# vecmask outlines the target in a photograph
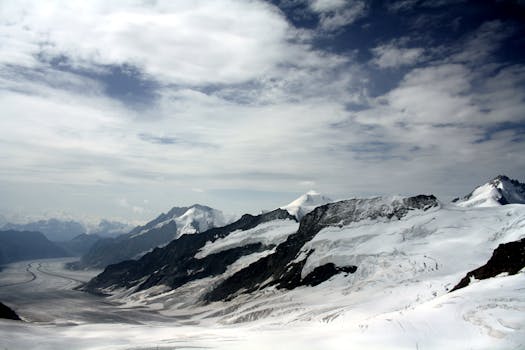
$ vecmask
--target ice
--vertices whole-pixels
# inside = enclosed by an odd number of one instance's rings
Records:
[[[228,235],[213,242],[207,242],[205,246],[201,248],[195,257],[200,259],[208,255],[218,253],[218,252],[253,243],[261,243],[266,246],[275,246],[285,241],[289,235],[294,233],[297,231],[299,224],[292,220],[275,220],[261,224],[254,228],[245,231],[239,230],[233,232]]]

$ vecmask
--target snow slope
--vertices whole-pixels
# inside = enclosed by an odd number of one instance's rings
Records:
[[[255,243],[261,243],[265,246],[275,246],[280,244],[285,241],[288,236],[296,232],[299,226],[298,222],[287,220],[275,220],[261,224],[250,230],[238,230],[231,233],[227,236],[212,242],[210,241],[206,243],[194,257],[201,259],[211,254],[215,254],[222,251]]]
[[[525,283],[524,273],[513,276],[496,278],[478,282],[476,287],[470,286],[455,293],[440,296],[407,309],[381,314],[381,307],[372,307],[364,313],[352,310],[332,316],[328,310],[324,319],[287,323],[285,315],[271,324],[264,319],[249,323],[229,325],[219,325],[210,320],[197,324],[185,323],[182,317],[173,323],[91,323],[76,325],[36,325],[12,321],[0,321],[0,345],[9,349],[33,349],[37,343],[39,349],[110,349],[114,350],[135,349],[150,349],[199,348],[228,350],[263,349],[393,349],[455,350],[474,349],[478,350],[511,349],[522,349],[525,336],[523,325],[523,311],[525,304],[522,290]]]

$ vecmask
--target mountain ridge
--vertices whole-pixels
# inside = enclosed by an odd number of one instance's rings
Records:
[[[23,231],[8,230],[4,231],[0,231],[0,264],[5,264],[18,261],[35,259],[52,258],[65,257],[72,256],[65,249],[47,239],[43,233],[31,231]]]
[[[198,204],[186,207],[174,207],[166,213],[162,213],[152,220],[144,225],[137,226],[129,232],[112,239],[104,239],[97,242],[82,256],[80,262],[71,264],[70,267],[75,269],[92,268],[103,268],[111,264],[117,263],[121,261],[138,258],[159,246],[165,245],[174,239],[178,238],[182,235],[191,234],[213,227],[223,225],[226,221],[223,214],[219,211],[210,207]]]

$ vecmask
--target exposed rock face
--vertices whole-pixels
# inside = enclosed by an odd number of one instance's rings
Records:
[[[417,209],[424,210],[439,206],[437,199],[433,196],[420,195],[418,196],[388,201],[382,198],[362,199],[352,199],[324,205],[317,208],[302,218],[297,233],[290,235],[286,241],[277,247],[275,253],[261,259],[235,274],[226,280],[207,295],[207,300],[214,301],[229,299],[241,291],[250,292],[269,285],[275,285],[279,288],[293,289],[298,286],[324,282],[320,279],[313,277],[302,279],[301,272],[306,262],[308,254],[297,262],[297,257],[304,244],[310,240],[322,229],[329,226],[341,226],[367,219],[372,220],[382,218],[389,220],[394,218],[399,219],[406,215],[409,211]],[[325,272],[336,268],[325,267],[321,270],[314,270],[315,274],[325,276],[327,280],[334,274]],[[359,267],[350,266],[341,268],[341,271],[354,272]]]
[[[20,320],[20,317],[11,309],[5,305],[1,303],[0,304],[0,318],[7,319],[16,320]]]
[[[332,263],[328,263],[317,267],[305,277],[301,282],[302,286],[303,285],[315,286],[327,280],[333,276],[341,272],[349,273],[353,273],[357,270],[357,266],[350,266],[340,267],[334,266],[336,265]]]
[[[468,273],[451,291],[463,288],[469,285],[472,279],[480,280],[494,277],[505,272],[511,275],[517,274],[522,269],[525,267],[525,238],[518,241],[501,244],[495,249],[492,256],[486,264]]]
[[[165,247],[156,249],[136,261],[125,261],[118,264],[108,266],[104,272],[93,279],[83,289],[95,293],[100,293],[106,288],[115,288],[122,287],[127,288],[136,287],[137,291],[163,284],[172,288],[176,288],[190,281],[223,273],[229,265],[242,256],[268,248],[259,243],[251,244],[222,251],[218,253],[209,255],[201,259],[195,257],[200,249],[207,243],[224,237],[237,230],[249,230],[264,222],[281,219],[296,220],[285,210],[278,209],[271,212],[255,216],[247,214],[241,217],[238,221],[220,228],[213,228],[204,232],[188,235],[184,235],[173,241]]]

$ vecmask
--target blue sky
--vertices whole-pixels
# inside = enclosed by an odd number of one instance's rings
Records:
[[[312,188],[336,198],[390,194],[433,193],[446,201],[501,173],[525,181],[525,1],[402,0],[388,1],[334,0],[284,0],[262,1],[218,0],[214,1],[1,1],[0,6],[0,197],[0,216],[9,217],[39,216],[104,217],[135,221],[145,220],[173,207],[200,202],[234,214],[278,207]]]

